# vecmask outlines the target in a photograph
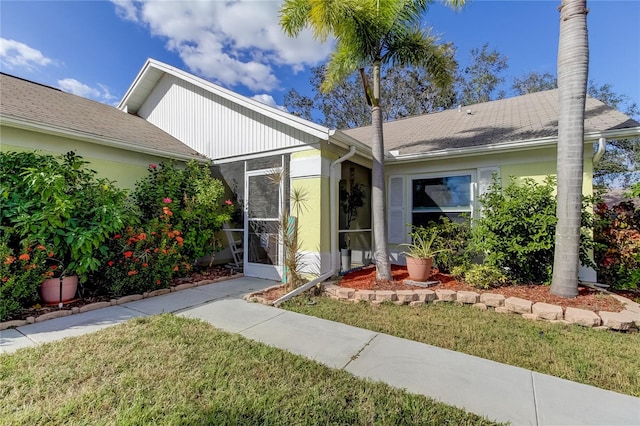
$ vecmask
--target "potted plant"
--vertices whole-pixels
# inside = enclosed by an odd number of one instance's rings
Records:
[[[340,202],[345,218],[345,229],[349,230],[352,222],[356,220],[358,215],[358,209],[364,206],[364,196],[363,185],[356,183],[352,183],[349,191],[344,187],[340,187]],[[342,270],[346,271],[351,269],[351,255],[350,238],[348,234],[345,237],[345,246],[341,248],[341,262]]]
[[[410,234],[412,242],[409,244],[400,244],[408,249],[402,253],[406,256],[407,270],[410,278],[415,281],[424,282],[430,277],[433,264],[433,258],[435,254],[446,250],[447,249],[437,250],[433,250],[432,246],[438,235],[438,231],[437,227],[427,228],[421,226],[417,227],[413,227]]]

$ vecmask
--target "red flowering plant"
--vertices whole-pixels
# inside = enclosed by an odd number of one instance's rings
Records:
[[[640,289],[640,208],[635,208],[633,201],[624,201],[614,206],[610,207],[601,202],[596,205],[595,213],[596,219],[594,229],[594,239],[596,243],[595,252],[595,257],[599,270],[599,281],[620,289]]]
[[[181,231],[184,245],[181,252],[192,264],[204,256],[213,255],[220,247],[216,234],[222,229],[224,223],[229,222],[234,206],[231,200],[225,201],[225,187],[222,181],[213,177],[210,165],[193,162],[187,162],[186,167],[176,167],[173,163],[149,164],[147,176],[137,182],[135,191],[131,194],[135,204],[140,210],[144,222],[156,217],[158,210],[169,206],[173,214],[172,221],[174,228]]]
[[[181,231],[175,229],[171,222],[173,213],[166,205],[162,210],[162,214],[139,227],[127,227],[123,233],[114,235],[109,242],[109,250],[103,258],[103,264],[96,276],[99,291],[106,291],[111,296],[119,296],[144,292],[169,287],[172,277],[176,274],[190,269],[190,263],[184,262],[181,253],[183,242]]]
[[[45,246],[38,244],[26,244],[17,252],[7,243],[7,239],[3,238],[0,243],[0,321],[7,319],[21,310],[38,302],[39,298],[38,290],[44,279],[53,275],[57,265],[52,263],[53,255]]]

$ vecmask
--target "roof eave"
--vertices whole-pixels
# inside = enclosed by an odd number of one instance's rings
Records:
[[[132,152],[141,153],[171,159],[183,161],[188,161],[193,160],[204,163],[210,163],[209,159],[197,155],[193,155],[182,154],[164,150],[136,145],[132,145],[124,141],[104,137],[63,127],[55,126],[18,118],[2,115],[0,118],[0,125],[38,132],[96,144],[120,149]]]
[[[453,149],[440,150],[424,153],[418,153],[393,156],[388,156],[385,161],[391,164],[396,163],[421,161],[435,159],[443,159],[485,155],[489,153],[499,153],[519,151],[557,145],[557,136],[550,137],[515,141],[484,145],[477,147],[468,147]],[[585,133],[584,143],[592,143],[603,137],[609,139],[636,137],[640,136],[640,127],[633,128],[609,130]]]

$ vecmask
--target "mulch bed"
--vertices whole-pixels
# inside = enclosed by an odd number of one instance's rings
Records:
[[[535,302],[542,302],[557,305],[564,308],[571,307],[591,310],[595,312],[603,310],[605,311],[618,312],[624,309],[622,303],[609,295],[595,289],[587,287],[579,287],[579,294],[576,298],[570,299],[563,298],[550,294],[550,286],[540,285],[524,285],[508,286],[486,290],[481,290],[457,281],[448,274],[436,273],[429,279],[440,281],[437,285],[428,288],[432,290],[443,289],[458,291],[472,291],[480,293],[488,293],[501,294],[507,297],[517,297]],[[406,290],[425,289],[421,287],[405,284],[401,281],[408,278],[406,267],[392,264],[392,271],[393,281],[376,281],[376,267],[370,267],[348,273],[344,275],[337,285],[358,290]]]
[[[169,286],[171,287],[182,284],[199,282],[206,280],[214,280],[219,278],[231,276],[235,274],[231,269],[220,266],[213,266],[197,271],[193,271],[188,277],[174,278]],[[54,311],[58,310],[57,304],[51,306],[41,305],[36,305],[28,309],[24,309],[19,313],[10,318],[7,318],[6,321],[13,320],[24,320],[31,316],[36,317]],[[103,296],[95,296],[85,295],[85,298],[78,298],[63,304],[63,309],[71,309],[75,307],[80,307],[97,302],[110,301],[113,297]]]

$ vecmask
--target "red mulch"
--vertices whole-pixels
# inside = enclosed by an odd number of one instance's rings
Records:
[[[566,299],[550,294],[550,287],[543,285],[522,285],[501,287],[488,290],[481,290],[457,281],[447,274],[435,273],[430,279],[441,283],[428,288],[431,290],[446,289],[457,291],[474,291],[480,293],[488,293],[501,294],[507,297],[517,297],[535,302],[543,302],[564,307],[572,307],[591,310],[596,312],[601,310],[615,312],[623,310],[623,304],[612,297],[592,288],[584,287],[579,287],[579,295],[572,299]],[[408,278],[406,267],[392,264],[392,274],[394,281],[377,281],[375,277],[376,273],[375,267],[370,267],[345,274],[337,284],[342,287],[360,290],[401,290],[424,289],[424,287],[404,284],[403,280]]]

